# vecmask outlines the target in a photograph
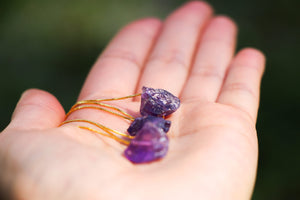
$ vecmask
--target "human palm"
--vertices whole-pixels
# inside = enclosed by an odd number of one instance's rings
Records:
[[[255,124],[258,106],[260,81],[264,65],[264,56],[255,49],[245,49],[233,56],[236,37],[236,28],[231,20],[222,16],[213,17],[210,6],[202,2],[191,2],[172,13],[163,24],[155,19],[138,20],[122,29],[99,58],[92,69],[80,94],[79,99],[96,99],[104,97],[118,97],[138,93],[143,85],[156,88],[162,88],[170,91],[181,99],[181,107],[169,119],[173,123],[168,134],[170,141],[168,154],[165,158],[145,164],[132,164],[121,154],[126,147],[113,140],[77,127],[78,123],[71,123],[58,127],[64,120],[64,112],[60,104],[52,95],[40,90],[29,90],[20,99],[10,124],[0,135],[0,154],[6,165],[2,173],[13,174],[6,180],[12,180],[15,195],[17,199],[191,199],[249,199],[254,185],[257,161],[257,144]],[[99,122],[117,130],[126,130],[128,122],[104,112],[88,109],[73,112],[67,119],[88,119]],[[131,100],[111,102],[136,116],[138,115],[139,97]]]

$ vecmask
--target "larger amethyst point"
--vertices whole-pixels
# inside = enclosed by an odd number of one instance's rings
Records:
[[[180,104],[180,99],[175,96],[169,92],[165,90],[161,89],[152,89],[154,88],[143,87],[142,89],[141,102],[140,112],[142,116],[149,115],[160,117],[164,117],[169,115],[174,112],[179,108]]]
[[[171,125],[171,121],[163,119],[164,118],[152,116],[148,115],[150,116],[145,116],[136,118],[131,124],[129,128],[127,130],[130,136],[135,136],[137,133],[143,126],[146,122],[153,123],[153,125],[159,128],[160,128],[166,133],[168,132]]]
[[[124,154],[127,159],[134,163],[140,163],[149,162],[163,157],[167,154],[169,141],[167,136],[164,131],[160,128],[159,128],[152,124],[154,123],[146,122],[143,127],[139,130],[136,136],[131,142],[130,144],[125,151]]]

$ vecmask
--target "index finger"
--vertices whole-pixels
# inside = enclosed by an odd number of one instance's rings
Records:
[[[159,31],[161,24],[159,20],[151,18],[148,19],[138,20],[128,25],[120,31],[117,35],[111,42],[96,62],[89,73],[79,97],[79,100],[88,99],[95,99],[104,97],[116,97],[125,96],[135,93],[136,85],[140,75],[141,70],[146,58]]]

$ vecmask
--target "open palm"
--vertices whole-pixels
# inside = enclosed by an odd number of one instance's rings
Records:
[[[23,94],[17,106],[10,124],[0,135],[0,150],[2,170],[2,185],[11,188],[14,198],[23,199],[152,199],[250,199],[255,179],[257,162],[257,142],[255,125],[258,107],[260,82],[264,66],[264,56],[257,50],[248,48],[240,51],[234,56],[236,37],[236,27],[229,18],[222,16],[213,16],[211,7],[204,2],[190,2],[172,13],[163,23],[156,19],[144,19],[132,23],[121,30],[98,59],[87,78],[79,97],[80,100],[127,96],[140,92],[142,86],[165,89],[178,96],[182,103],[180,108],[168,119],[172,121],[172,127],[168,134],[170,139],[169,152],[165,158],[149,163],[136,165],[126,160],[122,153],[126,147],[109,138],[78,128],[75,122],[58,127],[65,117],[63,109],[55,97],[46,92],[38,90],[29,90]],[[89,109],[73,112],[67,119],[88,119],[99,122],[117,130],[126,130],[128,123],[109,114]],[[136,115],[139,107],[138,99],[113,102],[118,106]]]

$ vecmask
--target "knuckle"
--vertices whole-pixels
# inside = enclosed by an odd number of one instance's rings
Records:
[[[206,67],[201,67],[194,72],[192,72],[191,76],[199,77],[200,79],[205,78],[216,79],[218,81],[222,82],[224,77],[222,73],[214,67],[210,67],[208,66]]]
[[[132,52],[124,50],[119,49],[115,49],[105,53],[102,55],[101,56],[100,60],[107,60],[105,59],[112,60],[122,60],[120,61],[128,63],[133,66],[134,66],[139,69],[141,68],[141,63],[138,61],[137,56],[137,55]]]
[[[257,97],[258,99],[258,97],[255,91],[245,83],[240,82],[237,82],[229,84],[223,88],[223,92],[230,92],[245,93],[247,95],[252,97],[256,99]]]
[[[168,53],[162,54],[155,54],[150,57],[148,61],[148,63],[158,63],[159,65],[168,66],[172,66],[172,67],[176,66],[183,69],[187,69],[188,67],[184,59],[184,57],[183,53],[179,50],[173,50]]]

